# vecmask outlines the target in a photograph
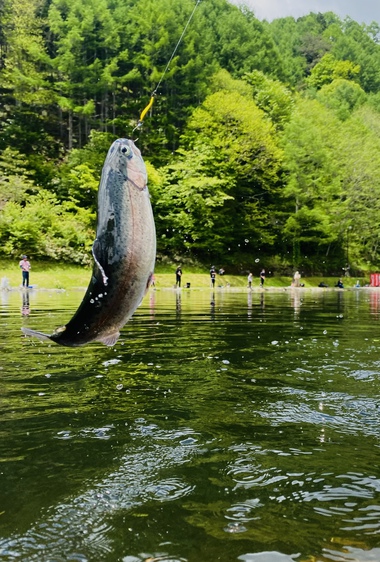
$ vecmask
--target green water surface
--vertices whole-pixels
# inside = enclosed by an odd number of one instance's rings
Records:
[[[97,344],[71,349],[23,337],[21,325],[47,332],[69,321],[83,295],[78,292],[0,291],[0,561],[49,562],[238,561],[253,562],[380,561],[380,324],[380,291],[375,290],[253,292],[181,290],[150,291],[113,349]]]

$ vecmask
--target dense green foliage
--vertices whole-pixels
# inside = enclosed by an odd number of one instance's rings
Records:
[[[95,224],[97,187],[105,155],[112,140],[121,136],[136,137],[148,166],[151,193],[155,212],[160,256],[179,257],[244,269],[259,263],[281,272],[296,267],[315,273],[339,272],[349,264],[353,270],[380,268],[378,222],[380,207],[380,25],[366,26],[330,13],[260,22],[248,8],[238,8],[223,0],[202,0],[164,76],[164,70],[195,5],[195,0],[49,0],[1,0],[0,13],[0,253],[12,257],[26,251],[34,256],[84,263],[89,259]],[[143,128],[134,131],[140,114],[158,85],[153,109],[146,115]]]

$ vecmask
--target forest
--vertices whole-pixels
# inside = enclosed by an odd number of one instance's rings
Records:
[[[261,22],[245,5],[238,7],[225,0],[72,0],[0,0],[0,257],[17,259],[24,252],[34,258],[89,264],[96,225],[97,189],[104,159],[111,142],[119,137],[134,138],[148,168],[149,186],[157,230],[158,260],[177,260],[224,267],[236,272],[265,266],[280,274],[299,268],[311,274],[338,274],[348,267],[353,274],[379,269],[380,157],[380,24],[363,25],[347,17],[343,20],[331,12]],[[140,115],[155,91],[155,101],[141,128],[135,129]],[[167,64],[192,12],[193,17],[172,60]]]

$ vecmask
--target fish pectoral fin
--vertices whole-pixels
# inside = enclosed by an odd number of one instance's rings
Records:
[[[99,254],[99,249],[100,245],[98,239],[95,239],[92,249],[92,254],[95,262],[102,276],[103,283],[106,287],[108,283],[108,277],[107,277],[103,268],[98,259],[97,254],[98,252]]]
[[[95,341],[98,341],[106,345],[111,347],[112,346],[116,343],[120,335],[120,332],[118,331],[112,334],[109,334],[105,336],[100,337]]]
[[[152,271],[149,275],[146,286],[145,290],[145,294],[144,297],[152,284],[153,279],[153,275],[154,275]]]
[[[50,336],[41,332],[33,330],[28,328],[22,327],[21,329],[25,336],[36,337],[43,341],[50,339]]]

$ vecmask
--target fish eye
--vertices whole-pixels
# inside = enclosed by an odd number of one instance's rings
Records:
[[[130,147],[128,146],[124,146],[121,150],[121,152],[127,156],[129,159],[132,155],[132,151]]]

